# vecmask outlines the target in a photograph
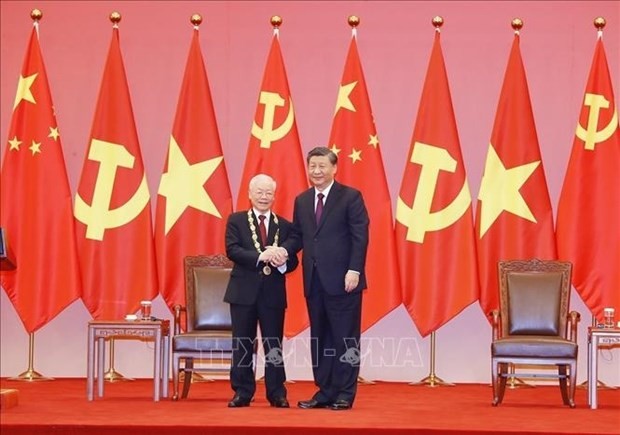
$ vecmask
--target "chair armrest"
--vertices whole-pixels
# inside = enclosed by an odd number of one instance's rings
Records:
[[[490,314],[488,315],[491,317],[492,329],[492,340],[494,341],[498,339],[500,334],[500,314],[499,310],[492,310]]]
[[[174,335],[178,335],[181,331],[181,314],[182,312],[186,312],[186,307],[184,307],[178,304],[177,304],[173,306],[174,316],[174,328],[173,333]]]
[[[579,313],[575,311],[571,311],[568,315],[568,326],[569,330],[568,331],[569,335],[568,336],[569,340],[574,341],[572,342],[577,342],[577,325],[581,318],[580,313]]]

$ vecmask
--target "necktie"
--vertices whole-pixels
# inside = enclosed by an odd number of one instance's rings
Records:
[[[265,224],[265,220],[266,216],[264,215],[260,215],[258,216],[259,220],[259,229],[261,240],[263,246],[266,246],[267,242],[267,233]]]
[[[324,194],[320,193],[317,195],[318,199],[315,213],[316,217],[316,221],[317,225],[319,224],[323,210],[324,204],[323,202]]]

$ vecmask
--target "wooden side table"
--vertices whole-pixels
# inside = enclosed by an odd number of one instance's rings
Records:
[[[159,401],[160,393],[164,397],[168,397],[170,346],[170,324],[169,320],[133,321],[120,320],[116,321],[109,321],[95,320],[88,323],[87,377],[87,399],[91,402],[94,398],[94,380],[96,371],[98,393],[98,397],[103,397],[104,385],[105,340],[120,338],[148,341],[154,341],[154,369],[153,378],[154,386],[153,395],[154,401]]]
[[[620,345],[620,328],[600,328],[590,327],[588,330],[588,403],[591,409],[597,409],[597,394],[598,372],[598,349],[599,345]]]

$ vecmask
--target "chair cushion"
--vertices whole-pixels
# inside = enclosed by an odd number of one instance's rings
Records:
[[[542,335],[557,336],[561,334],[559,321],[560,317],[562,280],[562,272],[512,272],[507,276],[508,286],[508,304],[509,316],[508,335]]]
[[[491,350],[493,357],[516,357],[539,358],[576,358],[578,347],[576,343],[558,336],[554,337],[550,336],[508,336],[497,340],[492,343]]]
[[[232,337],[229,335],[204,331],[193,331],[185,333],[179,334],[173,337],[172,344],[172,348],[173,352],[184,351],[207,352],[232,352]]]
[[[222,269],[207,267],[196,267],[193,269],[194,279],[193,297],[194,303],[194,308],[191,317],[193,321],[193,330],[218,330],[222,331],[231,330],[230,306],[223,301],[228,282],[230,278],[231,268]]]

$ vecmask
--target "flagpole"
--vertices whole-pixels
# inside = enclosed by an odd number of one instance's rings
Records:
[[[454,386],[454,384],[445,381],[436,375],[435,371],[436,349],[436,334],[434,330],[431,334],[431,342],[430,365],[430,371],[429,375],[417,382],[413,382],[408,385],[425,385],[429,387],[446,386]]]
[[[35,370],[33,366],[34,360],[34,333],[29,333],[29,351],[28,366],[27,370],[21,373],[15,377],[9,378],[10,380],[31,382],[38,381],[44,381],[53,380],[53,378],[46,377],[42,375]]]
[[[114,366],[115,356],[115,340],[110,338],[110,348],[109,355],[110,353],[109,369],[105,372],[104,376],[104,380],[111,382],[126,381],[133,381],[133,379],[124,376],[120,373],[116,371]]]

